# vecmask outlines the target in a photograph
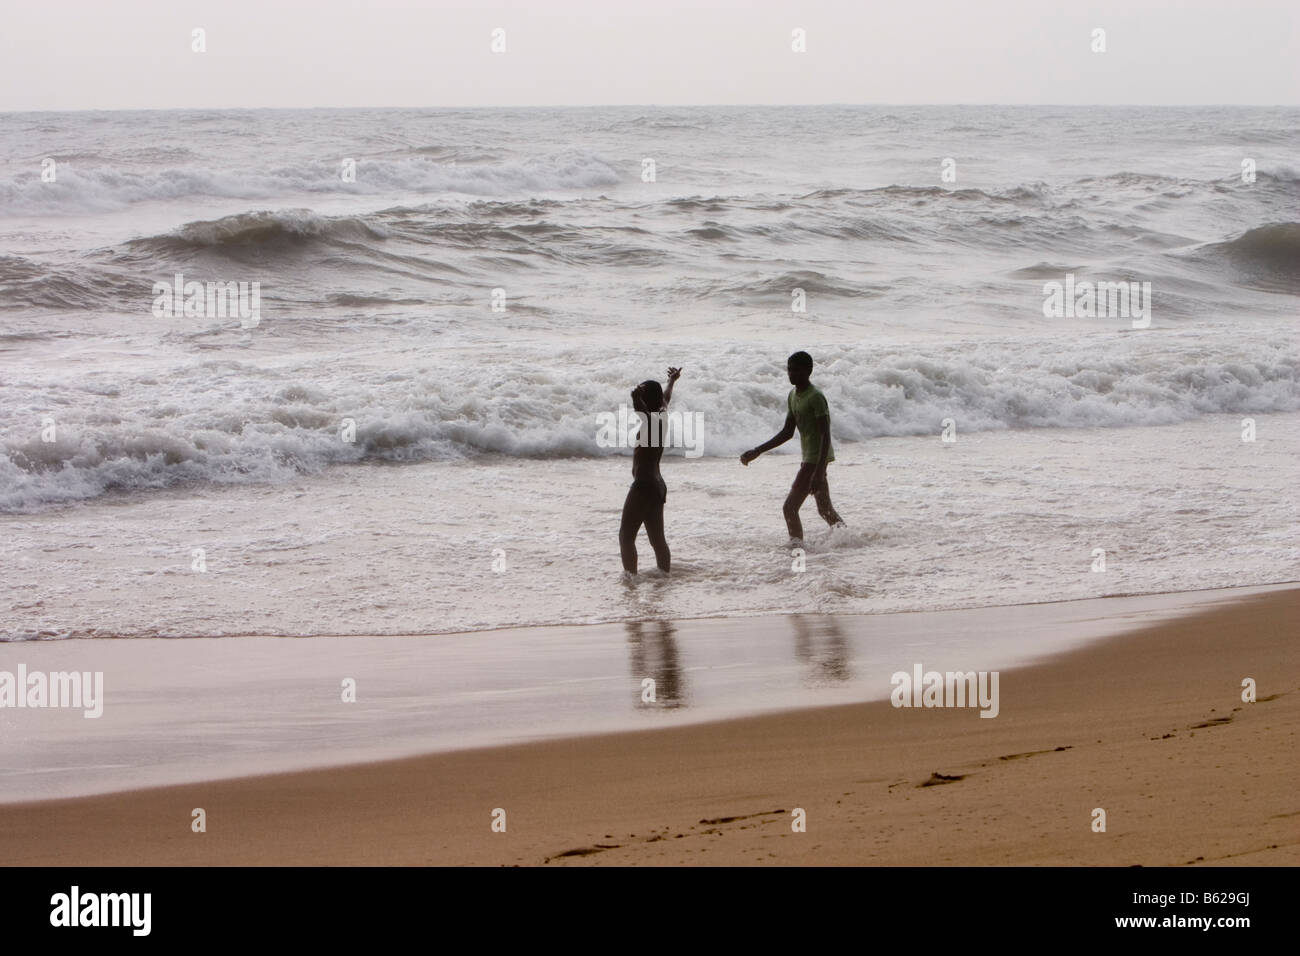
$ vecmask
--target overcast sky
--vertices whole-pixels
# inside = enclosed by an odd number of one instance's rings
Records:
[[[5,0],[0,17],[0,110],[209,107],[897,103],[1300,104],[1300,2],[1293,0],[1126,0],[1085,4],[1051,0],[812,0],[806,3],[758,0],[537,0],[473,3],[447,0]],[[806,30],[807,53],[791,52],[793,29]],[[206,53],[191,52],[193,28],[206,30]],[[492,30],[505,29],[506,53],[491,53]],[[1093,30],[1105,30],[1105,53],[1093,53]]]

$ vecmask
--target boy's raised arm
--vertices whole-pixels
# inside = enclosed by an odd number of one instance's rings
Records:
[[[675,384],[681,373],[681,367],[668,367],[667,374],[668,385],[664,393],[664,406],[666,407],[670,402]]]

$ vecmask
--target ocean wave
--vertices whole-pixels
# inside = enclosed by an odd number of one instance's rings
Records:
[[[1217,179],[1198,179],[1129,171],[1118,171],[1051,183],[1035,180],[1001,188],[927,185],[923,186],[895,184],[873,187],[837,187],[817,190],[798,197],[801,201],[858,203],[876,205],[883,200],[918,202],[1014,204],[1023,207],[1039,206],[1050,208],[1095,198],[1100,191],[1108,201],[1122,201],[1154,196],[1181,198],[1191,196],[1230,195],[1246,186],[1236,175]],[[1281,195],[1294,197],[1300,177],[1290,167],[1281,166],[1268,170],[1257,170],[1255,183],[1248,185],[1261,192],[1272,190]],[[703,207],[703,203],[719,201],[700,198],[693,201]]]
[[[1300,293],[1300,222],[1277,222],[1253,228],[1230,240],[1202,245],[1189,253],[1188,257],[1201,261],[1230,267],[1237,282],[1270,291]]]
[[[638,133],[646,131],[677,132],[681,131],[708,132],[710,128],[707,121],[694,117],[668,114],[652,115],[647,114],[629,118],[616,120],[602,127],[605,132],[621,132],[630,131]]]
[[[355,159],[355,181],[343,181],[341,161],[320,161],[296,167],[225,169],[190,166],[132,170],[116,166],[67,161],[56,166],[56,182],[47,183],[29,174],[18,174],[0,183],[0,215],[84,214],[122,209],[137,203],[197,197],[269,199],[304,193],[331,193],[347,195],[424,194],[456,194],[494,196],[580,189],[614,185],[623,179],[614,167],[595,154],[572,151],[514,162],[437,162],[425,156]]]
[[[511,367],[468,361],[432,374],[394,367],[363,375],[350,365],[320,370],[269,369],[222,361],[179,370],[172,376],[64,386],[55,436],[41,435],[45,390],[10,382],[0,387],[6,416],[0,455],[0,511],[24,512],[119,491],[141,491],[194,482],[239,483],[282,482],[332,466],[365,462],[451,461],[487,454],[526,458],[596,457],[629,453],[597,444],[597,412],[616,412],[629,384],[644,378],[645,356],[613,357],[567,355],[563,364],[587,369],[580,378],[549,371],[546,356],[513,357]],[[1152,343],[1119,358],[1113,345],[1040,341],[1012,346],[974,345],[926,354],[852,347],[817,349],[815,379],[829,397],[835,441],[864,441],[883,436],[937,435],[949,417],[963,434],[988,430],[1166,425],[1214,414],[1251,415],[1300,411],[1300,359],[1262,338],[1252,346],[1230,345],[1215,359],[1206,358],[1206,343]],[[773,434],[784,420],[787,385],[781,364],[753,348],[732,346],[697,363],[684,381],[673,410],[700,417],[702,455],[732,456]],[[708,384],[693,394],[688,381]],[[345,440],[349,418],[356,433]]]
[[[417,247],[434,246],[497,257],[523,256],[559,264],[616,265],[657,264],[665,259],[667,252],[607,239],[605,233],[649,235],[644,229],[628,228],[587,230],[546,220],[504,223],[497,219],[465,220],[467,213],[430,210],[422,217],[407,209],[388,210],[363,216],[322,216],[306,208],[247,212],[212,220],[191,222],[165,234],[130,240],[108,252],[108,263],[164,271],[173,265],[184,265],[197,253],[257,262],[263,268],[274,268],[281,258],[314,249],[325,255],[335,251],[346,255],[344,262],[329,261],[334,270],[340,265],[362,276],[375,264],[387,267],[397,260],[422,272],[464,274],[461,268],[429,256]],[[406,255],[383,248],[389,239],[401,239]],[[294,258],[295,269],[301,269],[301,260]],[[484,215],[478,209],[467,215]]]
[[[7,309],[47,309],[92,312],[96,310],[128,307],[137,303],[142,294],[137,280],[82,263],[75,266],[57,266],[20,256],[0,256],[0,307]]]
[[[142,254],[164,256],[197,250],[248,247],[272,248],[279,246],[317,242],[325,244],[350,243],[383,240],[388,233],[381,227],[360,217],[347,216],[329,217],[319,215],[307,209],[284,210],[247,212],[214,220],[189,222],[168,234],[132,240],[124,244],[122,255],[133,260]]]
[[[329,295],[327,301],[334,305],[349,307],[359,307],[428,305],[428,300],[405,297],[392,297],[380,295],[369,295],[346,293],[337,293]]]
[[[877,286],[813,270],[789,270],[778,274],[752,272],[724,279],[683,279],[671,287],[677,293],[703,300],[721,300],[741,305],[759,306],[779,303],[786,308],[790,306],[793,290],[802,289],[807,296],[859,299],[877,296],[883,291]]]
[[[1293,184],[1300,184],[1300,171],[1288,166],[1282,165],[1271,171],[1257,170],[1257,180]]]
[[[870,188],[841,187],[822,189],[800,196],[799,200],[857,200],[874,202],[884,199],[958,201],[1020,202],[1041,197],[1045,188],[1045,184],[1036,182],[1023,184],[1000,190],[986,190],[970,187],[892,185]]]

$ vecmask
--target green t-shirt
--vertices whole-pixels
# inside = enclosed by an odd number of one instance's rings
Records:
[[[829,407],[824,394],[814,386],[810,385],[802,393],[793,388],[788,395],[788,410],[793,415],[800,435],[802,450],[802,462],[818,464],[820,453],[820,436],[816,419],[826,416],[829,429]],[[827,462],[834,461],[833,445],[828,449]]]

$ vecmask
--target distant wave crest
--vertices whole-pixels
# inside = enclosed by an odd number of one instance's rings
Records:
[[[193,166],[133,170],[72,160],[56,166],[56,181],[43,183],[38,175],[20,174],[0,181],[0,215],[82,214],[113,211],[139,203],[197,197],[272,199],[303,193],[374,194],[462,194],[474,196],[506,196],[614,185],[622,178],[614,167],[595,154],[574,151],[515,162],[442,162],[423,155],[356,159],[355,181],[344,181],[340,161],[318,161],[299,168],[224,170]]]

